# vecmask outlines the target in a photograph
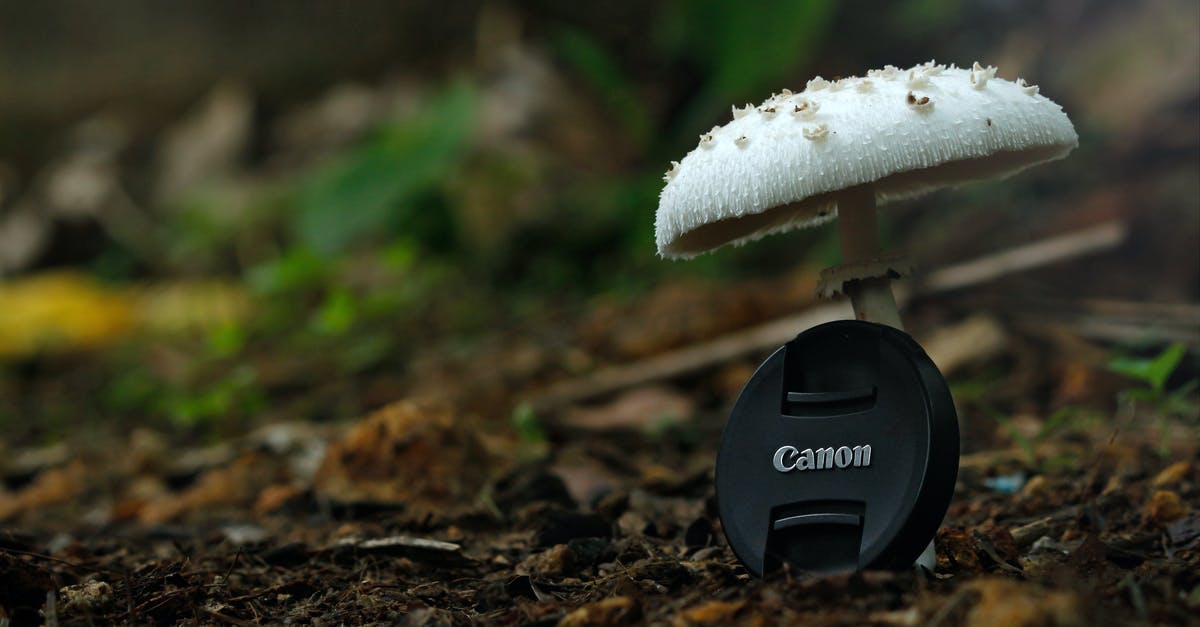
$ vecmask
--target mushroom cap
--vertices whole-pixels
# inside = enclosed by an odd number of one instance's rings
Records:
[[[734,120],[701,136],[700,144],[667,172],[656,217],[656,242],[661,256],[685,259],[730,243],[737,245],[777,232],[823,223],[836,216],[837,191],[873,182],[877,204],[920,195],[944,187],[1009,176],[1035,164],[1062,158],[1078,145],[1078,137],[1063,108],[1020,79],[1014,82],[995,77],[995,67],[955,68],[930,62],[904,70],[890,66],[836,82],[814,78],[803,92],[775,94],[757,107],[734,108]]]

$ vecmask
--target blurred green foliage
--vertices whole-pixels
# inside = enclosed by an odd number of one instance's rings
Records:
[[[1138,396],[1146,398],[1163,394],[1168,379],[1179,365],[1186,354],[1186,346],[1181,343],[1174,343],[1153,358],[1142,358],[1126,356],[1121,356],[1113,358],[1108,365],[1112,371],[1147,385]]]
[[[476,99],[468,83],[460,81],[450,85],[429,102],[421,112],[404,120],[387,123],[360,146],[312,174],[310,179],[302,183],[296,201],[297,218],[295,224],[297,240],[326,257],[343,253],[352,245],[372,236],[401,233],[430,247],[445,248],[452,235],[452,227],[447,224],[445,212],[423,211],[419,201],[435,187],[451,180],[468,148]]]
[[[810,62],[829,31],[838,4],[830,0],[805,0],[781,3],[768,0],[746,0],[735,5],[719,0],[695,0],[669,3],[662,21],[661,45],[667,54],[684,58],[699,67],[705,77],[703,90],[680,121],[691,132],[698,132],[697,119],[711,116],[714,110],[727,111],[731,103],[746,99],[761,100],[783,78]]]
[[[849,15],[873,14],[854,23],[867,28],[886,23],[896,41],[915,41],[943,31],[968,11],[952,0],[909,0],[886,4],[821,0],[769,1],[668,0],[651,8],[654,27],[636,52],[612,44],[620,26],[597,30],[561,19],[531,26],[520,43],[545,56],[571,92],[600,112],[604,142],[621,148],[586,160],[565,158],[538,131],[527,131],[520,150],[480,140],[479,125],[488,113],[490,78],[483,69],[460,68],[453,78],[427,81],[415,108],[401,107],[341,152],[292,170],[257,172],[228,186],[219,181],[165,202],[170,208],[144,250],[111,250],[96,258],[93,267],[106,276],[135,276],[134,259],[158,271],[236,275],[258,302],[254,318],[182,340],[192,361],[182,372],[155,367],[135,351],[113,357],[119,364],[103,398],[108,408],[117,412],[153,411],[182,425],[233,424],[253,416],[273,391],[266,370],[247,364],[280,359],[317,362],[323,378],[334,380],[371,372],[404,371],[418,347],[450,330],[465,343],[478,331],[536,325],[550,303],[578,312],[597,294],[634,300],[672,274],[719,280],[780,271],[780,260],[837,262],[837,244],[830,228],[800,232],[680,263],[662,261],[654,253],[653,224],[663,169],[694,145],[698,133],[729,118],[729,105],[757,101],[784,87],[801,88],[821,50],[837,36],[836,26]],[[1008,185],[968,187],[964,204],[1026,210],[1019,192]],[[1114,365],[1148,385],[1146,394],[1162,394],[1163,362]],[[895,41],[857,41],[864,51],[843,59],[832,54],[827,63],[859,62]],[[518,410],[513,426],[531,441],[540,437]],[[510,199],[529,197],[532,210],[519,217]],[[483,227],[471,224],[473,210],[491,212]],[[946,216],[921,214],[910,229]],[[952,240],[954,228],[924,229]],[[967,222],[976,217],[964,210],[951,219]],[[652,57],[652,69],[632,64]],[[884,220],[884,241],[894,225]]]
[[[1200,386],[1200,380],[1192,379],[1172,390],[1168,389],[1168,383],[1173,374],[1177,371],[1187,354],[1187,347],[1181,343],[1174,343],[1152,357],[1116,356],[1107,364],[1110,370],[1135,381],[1143,385],[1123,390],[1118,399],[1135,412],[1139,403],[1150,409],[1152,418],[1158,418],[1161,431],[1160,453],[1167,454],[1170,448],[1169,418],[1180,418],[1200,424],[1200,407],[1194,394]]]
[[[207,187],[174,202],[181,207],[164,231],[166,257],[221,270],[232,260],[261,307],[251,321],[219,327],[200,340],[187,373],[166,375],[148,367],[124,367],[106,396],[109,405],[122,412],[153,406],[180,425],[201,425],[208,421],[236,423],[253,415],[269,392],[245,358],[265,352],[316,356],[332,378],[381,369],[403,370],[416,345],[446,329],[463,338],[515,317],[539,316],[547,300],[581,304],[603,292],[634,299],[668,274],[718,278],[749,274],[794,254],[795,242],[770,241],[682,263],[665,263],[654,254],[653,223],[663,168],[711,122],[726,117],[731,102],[757,101],[807,67],[827,36],[839,5],[831,0],[805,0],[786,3],[752,0],[737,6],[714,0],[664,2],[650,46],[666,68],[682,67],[701,78],[693,90],[656,100],[623,64],[623,51],[610,49],[600,35],[565,24],[550,25],[543,43],[571,81],[614,123],[615,141],[635,151],[618,170],[602,174],[545,161],[556,156],[479,145],[475,134],[485,105],[486,82],[469,72],[431,88],[417,110],[394,115],[347,149],[313,166],[236,191]],[[472,189],[489,190],[492,212],[506,212],[505,200],[537,189],[544,211],[523,221],[501,215],[512,223],[491,242],[472,233],[466,212]],[[531,441],[539,439],[536,426],[515,413],[513,426]],[[812,246],[813,255],[833,259],[835,246]],[[248,247],[250,256],[230,254]]]
[[[1066,406],[1058,409],[1049,415],[1041,424],[1037,431],[1031,435],[1027,435],[1007,416],[995,412],[992,417],[1000,424],[1004,431],[1020,450],[1026,464],[1040,472],[1048,472],[1059,469],[1072,469],[1077,468],[1081,460],[1077,453],[1069,450],[1054,452],[1044,457],[1039,454],[1038,447],[1056,437],[1069,433],[1086,433],[1098,428],[1108,422],[1102,413],[1084,407]]]
[[[553,41],[555,51],[575,72],[578,77],[604,102],[606,108],[621,124],[624,130],[639,148],[645,148],[651,145],[655,131],[648,108],[639,97],[636,87],[618,65],[613,55],[603,48],[596,39],[577,29],[562,28]]]

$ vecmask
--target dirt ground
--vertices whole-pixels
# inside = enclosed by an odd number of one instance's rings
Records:
[[[392,403],[350,427],[283,422],[209,447],[186,448],[144,428],[125,435],[95,435],[9,455],[0,515],[0,624],[313,624],[512,625],[755,624],[1022,625],[1196,624],[1200,602],[1200,492],[1194,421],[1145,422],[1144,414],[1119,414],[1048,429],[1031,415],[987,434],[969,408],[963,419],[965,444],[989,439],[993,446],[965,454],[953,503],[936,539],[939,563],[933,576],[910,572],[870,572],[819,577],[783,570],[760,580],[747,575],[726,545],[715,509],[711,471],[724,414],[693,400],[734,384],[747,365],[680,384],[643,386],[588,409],[553,412],[521,439],[487,428],[468,411],[437,400]],[[1022,430],[1035,436],[1007,440]]]

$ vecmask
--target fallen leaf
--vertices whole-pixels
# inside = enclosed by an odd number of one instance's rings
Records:
[[[255,513],[261,516],[280,510],[287,504],[300,498],[305,493],[306,488],[291,484],[276,484],[265,487],[258,495],[255,501],[254,509]]]
[[[320,496],[338,502],[367,502],[404,505],[445,511],[471,504],[487,482],[500,473],[496,466],[497,462],[482,444],[473,427],[460,416],[444,407],[423,406],[410,402],[398,402],[383,408],[355,424],[341,441],[331,444],[316,474],[314,487]]]
[[[1143,511],[1148,522],[1158,525],[1162,525],[1180,518],[1187,514],[1187,509],[1178,493],[1168,490],[1157,490],[1146,505]]]
[[[1087,622],[1082,615],[1079,600],[1069,592],[1045,590],[1028,583],[1021,583],[993,577],[989,577],[966,584],[980,595],[980,599],[967,615],[965,624],[971,627],[1030,627],[1083,625]]]
[[[980,572],[982,568],[978,557],[975,551],[974,541],[970,534],[962,529],[951,527],[944,527],[939,529],[935,537],[937,560],[937,571],[942,572],[965,572],[969,573]]]
[[[44,350],[67,350],[100,346],[126,334],[135,324],[134,301],[126,295],[82,274],[65,272],[51,272],[0,283],[0,331],[0,357],[19,357],[31,355]]]
[[[1161,471],[1152,481],[1152,485],[1157,486],[1166,486],[1175,484],[1187,478],[1192,473],[1192,466],[1191,462],[1185,461],[1180,461],[1170,465]]]
[[[139,518],[145,523],[160,524],[187,514],[219,506],[251,504],[258,491],[257,487],[271,478],[264,473],[264,456],[251,452],[236,459],[227,466],[212,468],[200,475],[192,486],[179,494],[148,502],[140,509]]]
[[[616,596],[583,606],[569,613],[559,621],[558,627],[617,627],[630,624],[638,620],[641,614],[640,607],[635,600],[627,596]]]
[[[52,505],[62,504],[74,499],[83,493],[87,486],[88,471],[82,462],[77,460],[64,467],[48,469],[40,473],[30,484],[11,496],[6,496],[0,491],[0,520],[6,519]]]
[[[735,615],[746,605],[744,600],[725,601],[711,600],[684,610],[678,617],[683,620],[677,620],[676,624],[733,624]]]

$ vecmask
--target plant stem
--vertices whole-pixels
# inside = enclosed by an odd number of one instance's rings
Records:
[[[850,188],[840,192],[837,199],[839,234],[843,263],[850,264],[874,259],[881,253],[877,230],[875,196],[873,186],[867,184]],[[857,319],[886,325],[903,330],[895,300],[890,287],[890,279],[883,277],[849,281],[845,288]]]

